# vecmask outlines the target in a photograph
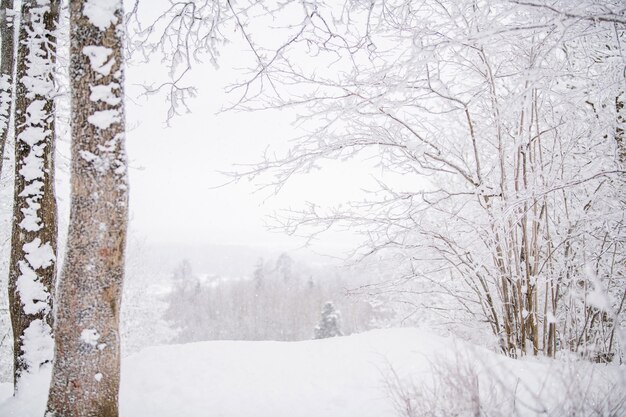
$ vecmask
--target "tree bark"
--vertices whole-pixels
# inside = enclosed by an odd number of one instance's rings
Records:
[[[38,371],[42,364],[52,361],[52,310],[56,265],[57,233],[57,212],[54,188],[54,154],[55,128],[53,95],[54,91],[53,73],[55,64],[56,29],[58,20],[58,1],[44,2],[33,0],[27,0],[22,3],[17,59],[15,115],[15,178],[11,254],[9,272],[9,306],[13,331],[14,365],[14,376],[15,390],[19,389],[19,379],[25,373]]]
[[[66,256],[59,282],[55,334],[55,357],[47,411],[55,416],[117,416],[120,373],[120,348],[119,315],[122,291],[128,208],[127,169],[126,165],[123,88],[123,16],[122,1],[92,1],[79,0],[70,2],[70,58],[72,141],[70,222]]]
[[[13,25],[14,15],[13,0],[0,0],[0,36],[1,40],[0,63],[0,177],[2,172],[4,157],[4,151],[8,135],[10,118],[12,109],[12,90],[14,67],[14,33]]]

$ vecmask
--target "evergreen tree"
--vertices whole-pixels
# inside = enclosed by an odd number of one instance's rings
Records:
[[[315,328],[315,339],[320,339],[334,337],[343,335],[339,327],[340,312],[336,310],[332,302],[326,302],[322,310],[322,316],[319,324]]]
[[[182,343],[201,340],[206,336],[206,318],[202,314],[205,308],[206,292],[194,274],[189,260],[182,260],[173,271],[172,278],[173,287],[166,299],[168,306],[164,314],[164,318],[177,333],[176,340]]]
[[[284,282],[289,284],[294,276],[293,268],[294,270],[294,262],[292,258],[288,255],[286,253],[282,253],[277,260],[275,266],[275,270],[278,276],[283,279]]]
[[[264,275],[264,262],[263,258],[259,258],[253,272],[253,278],[255,285],[256,290],[260,289],[263,285],[264,279],[265,279]]]

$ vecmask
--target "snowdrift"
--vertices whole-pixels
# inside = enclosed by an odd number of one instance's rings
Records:
[[[626,415],[626,408],[619,402],[625,392],[624,383],[625,367],[531,359],[515,361],[481,348],[469,345],[452,338],[439,337],[426,330],[404,328],[372,331],[352,336],[301,342],[262,342],[218,341],[148,348],[123,360],[120,405],[122,417],[207,417],[371,417],[418,416],[427,411],[439,416],[451,412],[472,416],[475,409],[481,409],[488,415],[508,415],[513,407],[520,416],[561,415],[569,409],[584,407],[599,408],[601,415]],[[11,393],[10,384],[3,384],[0,389],[4,402],[0,407],[0,415],[42,417],[49,373],[43,372],[27,382],[18,397],[6,399]]]

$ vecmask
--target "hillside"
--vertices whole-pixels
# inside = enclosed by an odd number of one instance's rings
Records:
[[[582,362],[562,362],[530,359],[515,361],[452,338],[442,338],[422,329],[386,329],[346,337],[300,342],[206,342],[149,348],[127,358],[122,362],[121,417],[205,416],[244,417],[369,417],[418,416],[420,411],[444,416],[456,411],[463,415],[473,415],[474,408],[479,406],[484,416],[511,415],[514,408],[520,416],[565,415],[576,410],[583,415],[593,415],[596,408],[603,415],[624,415],[625,371],[623,366],[592,365]],[[0,416],[42,416],[46,391],[45,380],[48,375],[44,373],[25,390],[24,395],[0,405]],[[10,384],[2,384],[1,391],[5,399],[10,393]],[[399,408],[405,409],[415,414],[401,414]]]

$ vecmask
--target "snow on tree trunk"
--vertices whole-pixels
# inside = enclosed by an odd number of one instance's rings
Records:
[[[67,252],[58,287],[55,339],[55,356],[47,412],[53,416],[117,416],[120,373],[120,342],[119,319],[124,267],[128,204],[126,156],[124,146],[123,58],[122,51],[124,27],[122,1],[79,0],[70,2],[70,60],[72,139],[70,223],[68,234]]]
[[[14,50],[13,19],[14,15],[13,0],[0,0],[0,36],[1,40],[0,75],[0,174],[2,173],[4,150],[8,135],[9,123],[11,114],[12,94],[12,81],[14,69]]]
[[[14,374],[15,390],[19,390],[19,379],[23,374],[37,372],[42,365],[51,361],[53,351],[52,328],[52,303],[56,266],[57,212],[54,191],[54,151],[55,129],[53,95],[54,91],[53,74],[55,63],[56,28],[58,19],[58,2],[38,1],[23,1],[17,59],[15,145],[15,180],[11,254],[9,277],[9,298],[14,344]]]

